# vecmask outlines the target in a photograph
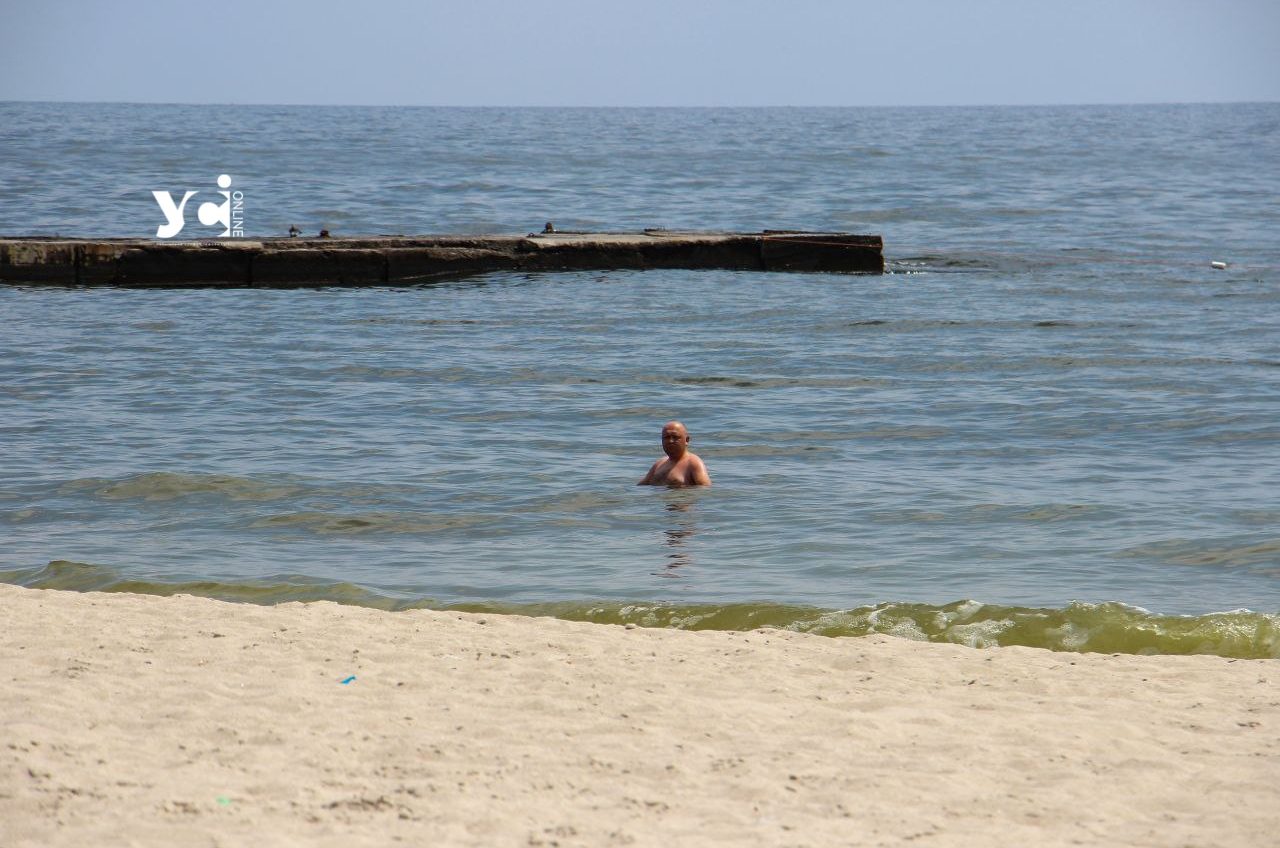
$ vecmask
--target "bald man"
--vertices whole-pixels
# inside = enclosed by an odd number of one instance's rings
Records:
[[[662,432],[662,446],[666,457],[658,459],[638,485],[665,485],[674,487],[711,485],[711,481],[704,463],[698,456],[688,450],[691,438],[685,426],[678,421],[670,421],[664,425]]]

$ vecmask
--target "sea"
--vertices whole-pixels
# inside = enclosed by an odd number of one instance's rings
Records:
[[[837,637],[874,633],[975,646],[1022,645],[1068,651],[1280,657],[1280,103],[931,108],[421,108],[43,103],[0,102],[0,236],[153,237],[165,219],[152,191],[193,192],[181,239],[219,236],[197,219],[196,204],[217,200],[221,174],[241,196],[245,236],[488,233],[576,230],[846,231],[884,236],[885,275],[694,270],[491,273],[408,286],[208,289],[0,285],[0,581],[41,588],[198,595],[259,604],[323,600],[385,608],[463,609],[688,629],[777,627]],[[660,428],[681,419],[715,481],[710,488],[674,490],[634,485],[660,453]]]

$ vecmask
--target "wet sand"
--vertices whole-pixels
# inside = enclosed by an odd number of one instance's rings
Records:
[[[517,617],[419,611],[394,613],[323,603],[261,607],[194,598],[31,590],[0,584],[5,636],[0,651],[0,844],[6,846],[549,845],[1263,845],[1280,831],[1280,660],[1082,655],[1016,648],[982,650],[880,637],[836,639],[770,630],[742,633],[651,630]]]

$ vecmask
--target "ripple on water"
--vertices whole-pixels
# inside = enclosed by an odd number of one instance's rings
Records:
[[[977,526],[1018,523],[1047,524],[1078,521],[1092,523],[1117,513],[1113,508],[1100,505],[1067,503],[1017,504],[982,503],[958,505],[944,510],[931,510],[912,508],[897,510],[872,510],[868,515],[871,519],[881,522],[907,525],[922,522],[952,521]]]
[[[756,389],[805,388],[855,389],[876,387],[885,385],[885,381],[877,378],[851,377],[766,377],[692,376],[675,378],[674,382],[683,385],[723,388]]]
[[[1120,557],[1151,559],[1175,565],[1190,566],[1218,567],[1227,569],[1271,565],[1265,571],[1280,575],[1280,539],[1272,539],[1260,542],[1253,541],[1237,543],[1229,539],[1172,539],[1128,548],[1117,552]]]
[[[306,491],[306,487],[298,484],[226,475],[171,472],[149,472],[115,480],[96,478],[84,478],[67,482],[62,488],[66,493],[89,489],[96,496],[109,500],[141,499],[151,501],[169,501],[200,494],[211,494],[242,501],[269,501],[293,498]]]
[[[473,530],[479,527],[486,527],[490,534],[501,529],[501,516],[487,513],[466,513],[436,514],[425,512],[376,512],[351,514],[319,512],[296,512],[263,517],[252,522],[251,527],[259,529],[299,530],[318,535],[374,535],[431,534],[457,530]]]

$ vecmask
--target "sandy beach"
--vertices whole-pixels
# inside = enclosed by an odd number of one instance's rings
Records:
[[[4,689],[0,690],[0,844],[5,846],[538,845],[1016,845],[1233,846],[1273,844],[1280,822],[1280,661],[1066,654],[1016,648],[982,650],[880,637],[834,639],[771,630],[737,633],[624,628],[543,619],[420,611],[394,613],[322,603],[260,607],[204,599],[34,590],[2,585]]]

